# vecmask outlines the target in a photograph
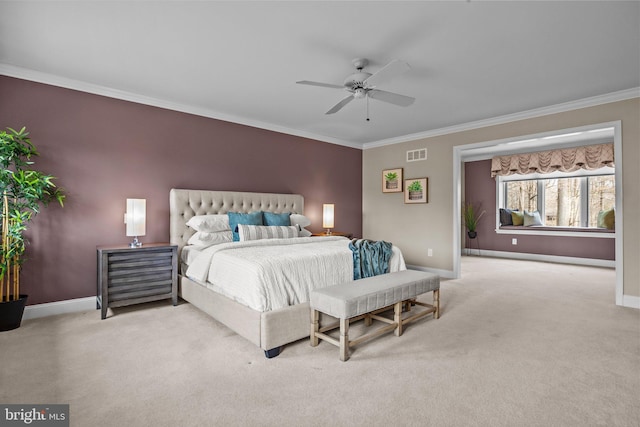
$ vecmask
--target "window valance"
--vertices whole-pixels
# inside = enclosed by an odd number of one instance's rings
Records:
[[[503,156],[496,156],[492,158],[491,173],[492,178],[498,175],[504,176],[515,174],[548,173],[559,171],[564,172],[572,172],[579,169],[594,170],[607,166],[614,167],[614,152],[613,143],[601,144],[538,152]]]

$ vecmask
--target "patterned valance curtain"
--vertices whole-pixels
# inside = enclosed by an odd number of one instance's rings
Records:
[[[607,144],[601,144],[538,152],[492,157],[491,174],[492,178],[498,175],[504,176],[514,174],[549,173],[557,171],[566,172],[572,172],[579,169],[594,170],[607,166],[614,167],[614,151],[612,142]]]

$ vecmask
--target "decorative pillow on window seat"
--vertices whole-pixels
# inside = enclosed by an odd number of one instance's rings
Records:
[[[524,223],[524,214],[521,212],[516,211],[512,211],[511,213],[512,219],[512,225],[517,226],[522,226]]]
[[[512,215],[511,215],[513,211],[518,211],[517,209],[513,210],[500,208],[499,210],[500,224],[502,226],[508,226],[513,225]]]
[[[597,222],[597,228],[605,228],[609,230],[615,230],[615,213],[614,208],[606,211],[600,211],[598,215]]]
[[[529,226],[542,226],[544,225],[541,219],[539,212],[537,211],[530,212],[525,210],[523,216],[523,225],[528,227]]]

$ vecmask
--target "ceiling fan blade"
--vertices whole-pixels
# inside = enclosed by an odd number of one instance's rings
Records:
[[[326,112],[325,114],[332,114],[338,111],[343,108],[343,107],[354,99],[353,95],[350,95],[343,99]]]
[[[315,86],[333,88],[340,89],[344,89],[344,86],[331,84],[318,82],[310,81],[302,80],[304,81],[298,81],[295,83],[300,84]]]
[[[403,73],[411,69],[411,67],[405,62],[397,59],[392,61],[365,80],[364,79],[364,84],[369,87],[373,87],[377,86],[382,83],[390,80],[394,77]]]
[[[396,105],[405,107],[411,105],[415,100],[415,98],[395,93],[380,90],[376,89],[372,89],[368,91],[368,96],[381,101],[390,103]]]

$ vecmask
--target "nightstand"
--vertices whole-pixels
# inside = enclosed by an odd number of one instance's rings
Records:
[[[165,299],[172,299],[173,305],[177,305],[177,246],[166,243],[150,243],[137,248],[132,248],[128,246],[97,246],[97,307],[101,309],[101,318],[105,320],[108,307],[118,307]]]
[[[313,233],[312,236],[339,236],[346,237],[350,239],[354,238],[352,233],[349,233],[333,231],[329,234],[328,234],[325,232],[317,233]]]

